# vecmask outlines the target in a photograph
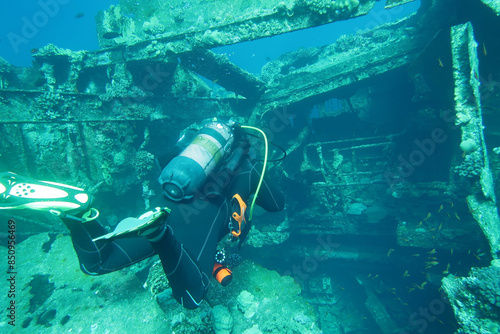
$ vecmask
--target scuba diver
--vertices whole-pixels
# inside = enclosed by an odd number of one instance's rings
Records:
[[[121,269],[157,254],[160,258],[174,298],[187,309],[196,309],[203,300],[209,286],[209,278],[213,275],[224,287],[232,280],[232,273],[225,263],[224,248],[218,249],[219,241],[238,241],[240,246],[249,230],[253,207],[255,203],[271,213],[284,209],[284,197],[282,192],[264,176],[267,159],[267,140],[263,132],[256,128],[238,125],[233,122],[223,122],[214,120],[207,122],[197,131],[190,129],[184,133],[175,146],[178,152],[163,168],[159,177],[166,203],[135,218],[127,218],[118,223],[113,232],[109,232],[98,221],[99,212],[92,206],[93,198],[82,189],[54,182],[33,180],[10,172],[0,174],[0,209],[30,209],[47,211],[61,219],[70,231],[71,238],[83,272],[90,275],[101,275]],[[263,164],[256,160],[254,151],[243,128],[253,129],[260,131],[266,143],[266,151]],[[251,200],[251,204],[247,211],[247,203]]]

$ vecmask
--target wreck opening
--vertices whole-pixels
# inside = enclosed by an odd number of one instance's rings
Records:
[[[302,48],[311,48],[334,44],[338,38],[344,35],[348,35],[355,34],[359,31],[375,29],[382,25],[399,20],[415,13],[420,9],[421,4],[421,0],[416,0],[394,7],[388,8],[384,1],[377,2],[368,14],[364,16],[360,16],[351,18],[347,17],[343,20],[337,20],[334,22],[311,27],[301,30],[294,31],[272,36],[215,48],[211,51],[225,56],[233,63],[239,67],[260,77],[264,65],[277,59],[286,53],[296,51]],[[315,62],[304,58],[298,58],[295,64],[289,64],[290,67],[298,68],[305,64],[303,62]]]

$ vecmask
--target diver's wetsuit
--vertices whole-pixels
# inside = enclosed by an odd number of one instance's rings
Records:
[[[107,233],[104,227],[95,221],[84,223],[63,219],[70,231],[75,249],[79,259],[82,271],[91,275],[100,275],[120,269],[140,261],[157,253],[162,261],[163,267],[173,291],[174,298],[186,308],[193,309],[199,306],[207,291],[214,264],[217,243],[230,232],[228,226],[233,210],[230,205],[231,196],[238,193],[245,202],[256,189],[260,178],[261,166],[244,156],[235,172],[225,173],[230,176],[222,187],[222,191],[198,197],[191,201],[178,203],[168,201],[167,205],[171,210],[167,220],[167,231],[160,240],[153,243],[142,237],[92,241],[96,238]],[[284,198],[282,192],[273,184],[264,178],[256,203],[268,211],[278,211],[284,208]],[[207,181],[213,180],[213,184],[221,184],[224,170]]]

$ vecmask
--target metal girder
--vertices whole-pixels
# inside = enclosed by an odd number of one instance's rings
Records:
[[[256,99],[260,97],[264,91],[265,87],[265,83],[252,74],[245,71],[228,61],[226,57],[216,54],[209,50],[200,50],[184,54],[180,58],[182,62],[190,70],[199,74],[230,91],[232,91],[249,99]]]
[[[284,75],[274,75],[272,84],[261,99],[259,109],[263,111],[274,108],[285,107],[318,95],[331,92],[337,89],[351,85],[412,63],[420,54],[432,37],[425,34],[419,34],[416,28],[407,25],[405,20],[397,23],[381,27],[366,34],[354,35],[353,40],[341,41],[321,49],[313,57],[318,60],[299,69],[294,69]],[[377,36],[378,42],[369,36]],[[294,64],[284,64],[291,68]]]
[[[478,171],[479,177],[475,184],[474,193],[467,196],[467,201],[470,211],[482,229],[490,244],[492,256],[497,259],[500,254],[500,223],[494,190],[494,182],[489,165],[488,153],[483,132],[482,108],[481,103],[479,72],[479,62],[477,52],[477,43],[474,38],[473,25],[469,22],[451,28],[451,39],[455,86],[455,103],[456,117],[455,124],[459,126],[462,134],[460,147],[464,152],[464,164],[468,161],[471,169]]]

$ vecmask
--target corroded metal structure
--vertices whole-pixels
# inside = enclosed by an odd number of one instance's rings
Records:
[[[287,211],[258,225],[248,239],[257,260],[280,255],[293,277],[302,283],[310,303],[322,311],[322,320],[332,333],[366,331],[367,322],[375,323],[382,333],[417,329],[407,320],[413,311],[404,299],[411,292],[430,288],[436,294],[442,278],[450,274],[463,277],[460,281],[444,280],[447,294],[459,297],[460,286],[482,275],[478,270],[466,277],[471,266],[485,267],[499,257],[498,178],[500,171],[500,130],[497,116],[500,104],[499,46],[491,27],[499,28],[497,1],[452,1],[422,0],[421,10],[403,19],[341,37],[334,44],[292,51],[266,63],[259,77],[233,64],[228,57],[213,52],[214,48],[268,37],[371,14],[376,0],[321,1],[301,0],[269,1],[231,1],[222,10],[218,1],[150,1],[138,7],[137,1],[125,0],[97,16],[97,30],[101,49],[93,52],[65,50],[50,44],[36,51],[32,68],[18,68],[0,60],[0,89],[1,169],[85,187],[103,199],[103,212],[120,211],[123,216],[135,216],[137,207],[147,206],[157,190],[154,160],[176,141],[178,132],[193,122],[209,117],[238,117],[265,130],[271,140],[286,148],[289,158],[275,164],[270,173],[277,176],[287,196]],[[65,231],[62,226],[41,216],[29,221],[32,231]],[[365,293],[364,302],[356,302],[358,295],[343,288],[351,284]],[[345,308],[355,309],[353,319],[366,319],[358,322],[343,316]],[[295,264],[310,263],[315,260],[314,273]],[[408,0],[387,1],[388,8],[404,4]],[[331,270],[343,271],[346,277],[339,278]],[[477,322],[468,326],[463,319],[463,328],[477,328]],[[496,289],[494,284],[485,279],[488,289]],[[481,322],[499,322],[492,317]],[[484,272],[496,272],[492,266]],[[474,305],[474,293],[468,303]]]

